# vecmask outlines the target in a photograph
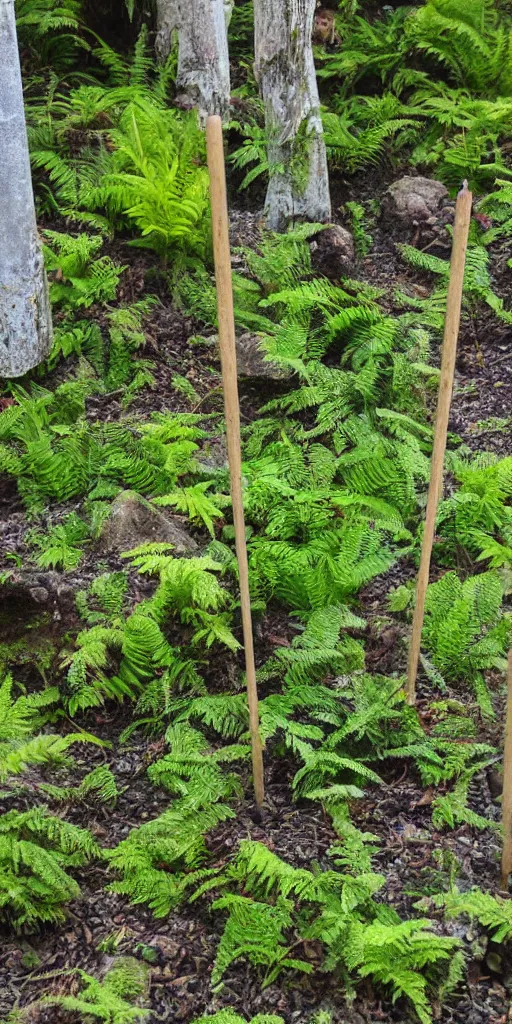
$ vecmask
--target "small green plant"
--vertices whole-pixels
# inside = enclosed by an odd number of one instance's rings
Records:
[[[48,534],[44,534],[36,530],[31,531],[27,537],[28,541],[39,550],[36,561],[41,568],[60,568],[66,570],[75,569],[79,564],[83,555],[82,543],[88,538],[89,532],[88,525],[73,512],[60,523],[49,530]]]
[[[505,668],[504,658],[510,641],[510,622],[502,611],[503,583],[497,571],[489,571],[461,581],[455,572],[448,572],[437,582],[430,585],[427,592],[423,638],[425,646],[430,653],[435,666],[447,679],[464,679],[472,681],[481,698],[485,692],[482,671],[492,667]]]
[[[471,919],[475,919],[482,925],[489,930],[493,941],[497,943],[508,942],[512,939],[512,905],[510,901],[499,896],[495,897],[488,893],[484,893],[476,887],[465,893],[459,892],[455,886],[445,896],[437,898],[436,903],[444,905],[447,918],[451,919],[461,916],[467,916]]]
[[[15,699],[12,692],[14,684],[12,677],[9,673],[0,684],[0,781],[4,782],[12,777],[24,773],[30,765],[43,764],[65,765],[72,762],[68,754],[69,747],[76,742],[85,742],[95,739],[88,734],[76,732],[60,735],[41,731],[46,717],[58,700],[59,695],[57,688],[53,687],[31,695],[21,695]]]
[[[108,256],[98,257],[97,253],[101,250],[103,243],[101,236],[92,236],[82,233],[76,237],[46,229],[45,236],[49,243],[44,246],[45,265],[51,279],[50,297],[53,304],[66,308],[88,307],[97,302],[109,302],[115,298],[121,274],[126,268],[115,264]]]
[[[84,776],[79,785],[74,787],[62,787],[44,783],[39,786],[39,790],[56,802],[87,803],[90,799],[95,803],[99,801],[114,807],[117,800],[118,792],[115,778],[109,767],[105,765],[100,765]]]
[[[379,904],[372,898],[385,881],[380,875],[356,870],[354,874],[332,870],[314,871],[293,868],[260,843],[243,840],[238,856],[222,876],[207,881],[195,894],[194,898],[219,884],[232,890],[214,901],[213,910],[229,912],[218,950],[211,980],[215,985],[235,960],[243,957],[263,969],[264,985],[270,984],[284,968],[311,973],[313,966],[308,960],[291,957],[287,937],[292,931],[304,941],[313,939],[322,944],[324,959],[321,970],[342,969],[349,988],[360,979],[369,977],[377,984],[391,991],[394,1000],[405,997],[410,1001],[423,1024],[432,1021],[428,994],[441,984],[460,980],[463,965],[456,940],[435,935],[426,919],[401,921],[392,909]]]
[[[365,209],[360,203],[354,202],[347,202],[345,205],[351,219],[351,224],[356,252],[359,257],[365,257],[371,249],[373,242],[372,236],[368,231],[366,227],[366,213]]]
[[[60,994],[44,996],[36,1002],[28,1005],[25,1013],[33,1015],[35,1010],[43,1010],[47,1007],[56,1007],[73,1014],[80,1022],[100,1021],[106,1024],[133,1024],[146,1018],[150,1012],[140,1004],[148,1000],[148,985],[147,968],[138,959],[127,957],[118,957],[101,980],[81,970],[77,970],[71,973],[75,993],[67,995]],[[29,1019],[22,1010],[22,1020]],[[78,987],[74,981],[80,982]]]
[[[100,857],[100,850],[92,835],[86,830],[50,815],[45,807],[22,812],[13,810],[0,816],[0,918],[18,929],[35,930],[44,922],[56,923],[65,919],[64,905],[79,896],[80,888],[68,870],[84,865],[94,857]]]

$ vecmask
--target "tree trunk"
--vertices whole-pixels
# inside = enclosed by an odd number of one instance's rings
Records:
[[[255,20],[255,71],[264,103],[270,178],[265,207],[267,225],[273,230],[285,230],[290,223],[298,219],[320,222],[329,221],[331,214],[327,162],[319,105],[319,99],[311,40],[316,0],[254,0]]]
[[[227,27],[232,7],[231,0],[157,0],[157,36],[155,45],[158,58],[163,61],[170,52],[173,31],[178,33],[178,63],[177,86],[181,93],[183,104],[191,108],[196,107],[202,120],[212,113],[224,115],[230,103],[230,83]]]
[[[40,363],[48,354],[52,339],[51,315],[42,253],[37,231],[24,112],[22,84],[17,42],[13,0],[0,0],[0,153],[0,376],[19,377]]]

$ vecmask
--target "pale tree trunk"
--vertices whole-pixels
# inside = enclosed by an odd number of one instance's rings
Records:
[[[311,40],[316,0],[254,0],[255,26],[255,71],[264,104],[270,178],[265,207],[266,222],[270,229],[280,231],[296,220],[329,222],[331,214],[327,162],[320,113],[318,91]]]
[[[227,34],[227,28],[233,4],[230,0],[157,0],[157,35],[155,45],[158,58],[163,61],[169,54],[172,42],[172,35],[176,30],[178,38],[178,62],[177,85],[185,106],[197,108],[202,121],[211,113],[224,115],[228,108],[230,100],[230,76]]]
[[[0,376],[19,377],[40,363],[48,354],[52,339],[51,315],[42,253],[37,231],[24,112],[21,74],[18,51],[13,0],[0,0]]]

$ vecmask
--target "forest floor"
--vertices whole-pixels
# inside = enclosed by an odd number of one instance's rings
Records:
[[[47,928],[35,937],[4,936],[0,951],[0,1016],[35,999],[42,991],[67,989],[66,970],[77,967],[100,976],[113,951],[139,956],[150,963],[151,977],[149,1021],[186,1021],[227,1006],[250,1017],[260,1012],[282,1014],[288,1024],[306,1024],[317,1009],[330,1010],[334,1024],[369,1024],[405,1020],[403,1006],[378,999],[369,983],[360,987],[355,1002],[348,1006],[333,975],[316,974],[298,980],[284,975],[263,991],[254,968],[244,962],[228,969],[221,992],[212,995],[210,977],[217,937],[210,914],[196,903],[157,921],[144,906],[131,906],[124,897],[104,891],[111,878],[106,867],[96,863],[75,873],[83,893],[71,906],[63,926]],[[418,898],[434,891],[442,870],[436,858],[440,850],[450,851],[457,866],[457,883],[464,889],[476,884],[493,893],[499,890],[499,841],[491,831],[476,832],[465,825],[442,833],[433,829],[430,810],[432,791],[422,786],[415,770],[396,761],[384,776],[384,787],[367,787],[367,795],[351,808],[355,825],[380,837],[374,867],[387,878],[380,898],[408,916]],[[459,346],[450,430],[476,451],[491,450],[502,456],[512,453],[510,418],[512,410],[512,328],[481,311],[464,320]],[[98,763],[109,763],[121,794],[114,810],[100,805],[69,809],[67,819],[88,827],[103,846],[113,847],[135,827],[169,807],[169,795],[149,783],[145,771],[163,749],[137,732],[121,746],[118,738],[130,720],[124,706],[108,705],[104,712],[89,711],[82,724],[111,745],[104,748],[83,748],[68,776],[71,782]],[[207,839],[213,866],[222,866],[242,837],[258,840],[295,866],[326,865],[326,851],[336,838],[328,817],[315,805],[292,802],[291,780],[296,769],[290,759],[265,756],[267,806],[261,822],[253,810],[249,777],[245,777],[245,799],[238,802],[236,817],[218,827]],[[201,328],[173,307],[163,287],[146,324],[146,355],[153,361],[156,385],[136,397],[129,415],[147,415],[156,409],[191,410],[170,385],[174,373],[187,377],[198,393],[203,411],[222,410],[220,367],[207,350],[188,344]],[[502,946],[494,957],[482,952],[482,934],[457,921],[445,923],[439,914],[439,932],[463,937],[470,954],[466,981],[446,1005],[433,1008],[441,1024],[505,1024],[509,1017],[507,988],[512,982],[512,960],[507,961]],[[359,596],[370,625],[365,657],[370,671],[386,674],[405,670],[407,625],[390,617],[385,598],[390,587],[415,576],[413,561],[401,560],[386,576],[375,579]],[[359,262],[354,276],[390,290],[411,281],[425,285],[425,276],[406,268],[396,255],[394,243],[376,228],[372,250]],[[32,615],[36,643],[79,627],[72,599],[67,616],[45,618],[12,598],[0,608],[0,624],[4,638],[15,639]],[[0,566],[13,568],[6,554],[26,556],[27,518],[15,489],[5,485],[0,496]],[[120,299],[136,300],[146,293],[151,258],[118,242],[114,243],[128,267],[123,276]],[[288,618],[272,605],[255,626],[256,660],[261,665],[276,644],[289,642]],[[242,422],[249,422],[279,384],[250,381],[240,382]],[[470,803],[481,814],[498,821],[500,810],[485,772],[473,782]],[[86,588],[98,570],[98,552],[90,550],[78,568],[62,575],[71,593]],[[210,689],[220,692],[231,685],[234,657],[213,657],[205,675]],[[88,416],[116,422],[122,415],[121,394],[88,398]],[[242,209],[233,214],[233,244],[258,240],[258,215]],[[505,265],[506,253],[498,248],[493,254],[494,287],[512,309],[512,284]],[[33,767],[24,778],[29,787],[13,806],[29,807],[45,771]],[[481,740],[500,743],[499,716],[491,725],[481,722]],[[64,362],[42,384],[54,387],[70,371]],[[101,556],[101,564],[109,571],[126,567],[115,555]],[[52,523],[76,506],[72,503],[49,510]],[[141,598],[141,582],[139,576],[130,580],[132,603]],[[350,198],[354,185],[338,184],[338,203]],[[501,678],[487,679],[500,701]],[[420,682],[419,715],[428,704]],[[56,1009],[50,1009],[45,1020],[61,1020]],[[32,666],[26,663],[22,670],[29,681]],[[314,943],[306,953],[315,963]]]

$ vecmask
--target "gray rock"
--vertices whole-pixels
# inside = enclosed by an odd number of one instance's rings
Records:
[[[236,338],[237,372],[239,377],[256,378],[264,378],[278,380],[286,379],[292,375],[292,371],[287,368],[265,360],[265,353],[262,348],[260,336],[247,332]]]
[[[50,599],[50,592],[44,587],[37,586],[29,588],[28,592],[32,600],[38,604],[47,604]]]
[[[147,542],[168,543],[174,545],[176,554],[180,555],[199,551],[198,546],[177,518],[154,507],[145,498],[133,491],[123,491],[113,502],[111,514],[104,524],[100,540],[101,547],[106,551],[127,551]]]
[[[407,175],[394,182],[383,196],[381,217],[383,224],[391,234],[410,235],[414,230],[423,225],[433,224],[440,215],[443,206],[449,195],[446,187],[440,182],[421,176],[416,177]]]
[[[201,472],[206,474],[215,473],[222,469],[228,469],[228,455],[226,442],[222,439],[210,441],[196,457],[196,461]]]
[[[336,280],[350,273],[354,264],[355,256],[354,240],[351,231],[339,225],[330,225],[315,236],[310,245],[313,266],[316,272],[321,274],[331,280]]]

